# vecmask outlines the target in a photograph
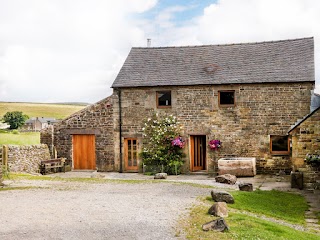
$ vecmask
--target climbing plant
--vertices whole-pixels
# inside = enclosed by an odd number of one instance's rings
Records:
[[[180,134],[181,129],[177,120],[175,116],[169,115],[160,115],[156,113],[144,121],[144,125],[142,129],[144,138],[143,143],[143,149],[141,153],[142,160],[144,165],[149,166],[160,166],[161,171],[165,171],[169,174],[176,174],[180,173],[180,169],[183,164],[183,150],[185,143]]]

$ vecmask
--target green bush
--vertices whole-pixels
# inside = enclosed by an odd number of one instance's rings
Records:
[[[19,131],[16,129],[15,129],[11,131],[13,132],[11,133],[15,134],[19,134]]]
[[[141,153],[141,157],[144,165],[149,166],[157,166],[161,169],[169,174],[180,174],[180,169],[183,164],[183,153],[182,149],[184,146],[184,142],[180,135],[180,128],[177,121],[176,117],[169,115],[160,115],[156,113],[153,116],[145,120],[143,129],[144,135],[143,145],[143,149]]]

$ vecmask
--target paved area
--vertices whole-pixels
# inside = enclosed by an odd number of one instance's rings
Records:
[[[5,191],[0,194],[0,207],[2,215],[6,216],[0,228],[0,239],[176,239],[174,227],[178,217],[185,213],[187,208],[196,202],[197,196],[209,195],[209,190],[204,188],[196,188],[190,185],[167,184],[163,183],[152,184],[153,177],[135,173],[104,173],[88,171],[74,171],[70,172],[46,175],[53,178],[59,177],[64,178],[91,178],[137,180],[150,180],[151,184],[136,184],[115,182],[111,184],[89,184],[84,181],[67,182],[61,181],[35,181],[42,187],[18,191]],[[319,197],[320,191],[311,192],[291,188],[290,176],[278,176],[258,175],[254,177],[238,178],[238,182],[252,183],[255,189],[269,190],[274,189],[284,191],[296,192],[304,195],[311,207],[306,213],[306,219],[308,223],[308,227],[320,232],[320,228],[315,215],[315,211],[320,211]],[[207,175],[180,175],[176,176],[168,176],[167,181],[209,185],[222,189],[238,189],[238,185],[230,185],[217,183]],[[31,187],[34,182],[23,181],[18,183],[12,182],[5,182],[15,187],[15,184],[24,184]]]
[[[316,190],[312,191],[302,190],[291,188],[290,177],[291,176],[285,175],[276,176],[272,175],[257,175],[254,177],[246,177],[238,178],[237,181],[238,183],[242,182],[251,183],[253,184],[254,189],[269,190],[275,189],[274,190],[294,192],[298,193],[304,196],[309,205],[309,209],[306,213],[305,216],[308,228],[313,229],[320,233],[320,226],[318,222],[319,221],[317,216],[320,212],[320,190]],[[83,177],[87,178],[96,177],[107,179],[116,179],[139,180],[152,180],[154,176],[147,176],[142,174],[134,173],[118,173],[114,172],[106,173],[79,171],[80,172],[74,171],[73,172],[59,173],[51,175],[52,177],[57,176],[64,178],[77,177]],[[182,182],[200,184],[208,185],[223,189],[238,189],[238,185],[232,185],[222,184],[215,182],[214,178],[204,174],[202,175],[170,175],[166,181]]]

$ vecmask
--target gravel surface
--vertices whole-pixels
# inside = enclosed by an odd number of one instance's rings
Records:
[[[196,197],[204,195],[210,195],[210,189],[193,187],[185,184],[159,183],[138,184],[134,183],[90,183],[55,181],[21,181],[20,186],[36,185],[41,187],[22,190],[0,191],[0,206],[1,212],[0,239],[99,239],[175,239],[175,228],[180,215],[187,212],[187,208],[196,202]]]

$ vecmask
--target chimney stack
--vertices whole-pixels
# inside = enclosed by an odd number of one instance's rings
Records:
[[[147,40],[147,47],[151,47],[151,39],[149,37]]]

